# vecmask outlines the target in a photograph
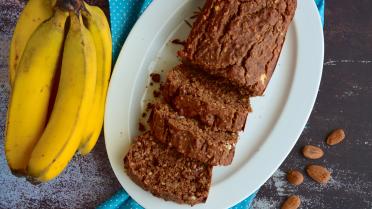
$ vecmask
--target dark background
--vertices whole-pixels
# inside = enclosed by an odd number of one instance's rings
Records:
[[[326,0],[325,23],[325,60],[322,80],[316,104],[308,123],[295,147],[282,165],[260,190],[253,204],[254,209],[279,208],[282,202],[288,195],[295,194],[300,195],[302,202],[301,208],[318,209],[322,208],[337,209],[372,209],[372,203],[372,29],[372,0]],[[9,42],[19,13],[24,5],[24,1],[10,0],[0,0],[0,138],[0,208],[93,208],[116,192],[120,187],[110,167],[105,150],[104,141],[102,136],[94,151],[86,157],[75,157],[64,173],[53,182],[36,186],[30,184],[23,179],[12,176],[6,165],[3,142],[3,134],[9,90],[7,83],[7,63]],[[285,179],[285,172],[291,169],[298,169],[303,170],[308,163],[315,163],[323,165],[332,171],[332,179],[328,184],[323,186],[313,182],[305,174],[305,180],[302,185],[295,187],[288,184]],[[320,145],[325,151],[325,155],[322,159],[310,161],[303,158],[300,153],[301,148],[307,144]],[[331,147],[326,146],[324,142],[327,135],[333,128],[344,128],[346,132],[346,139],[342,144]],[[97,0],[102,5],[107,9],[107,3]]]
[[[294,194],[300,195],[303,201],[302,208],[311,208],[318,209],[322,208],[337,209],[359,209],[372,208],[372,0],[326,0],[325,23],[324,33],[325,39],[325,61],[321,85],[315,106],[307,125],[295,147],[280,168],[274,175],[260,190],[254,204],[254,208],[277,208],[287,195]],[[297,187],[290,186],[283,180],[287,171],[294,168],[303,170],[308,163],[317,163],[325,166],[332,171],[332,180],[328,185],[322,186],[313,182],[306,176],[303,184]],[[319,145],[324,149],[325,155],[322,159],[310,161],[303,158],[300,153],[301,148],[307,144]],[[328,133],[335,128],[344,128],[346,132],[346,140],[341,144],[331,147],[325,146],[325,139]]]

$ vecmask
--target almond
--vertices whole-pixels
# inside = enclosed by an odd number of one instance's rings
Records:
[[[296,185],[296,186],[301,184],[303,182],[304,178],[301,172],[297,170],[292,170],[287,173],[287,178],[288,182],[292,184],[292,185]]]
[[[282,209],[295,209],[299,208],[299,207],[301,203],[300,197],[296,195],[291,195],[293,196],[288,197],[284,203],[283,204],[281,208]]]
[[[317,159],[321,158],[324,154],[323,150],[320,148],[316,146],[310,145],[306,145],[302,150],[302,152],[304,156],[305,157],[309,159]]]
[[[331,174],[325,167],[318,165],[308,165],[306,169],[307,174],[315,181],[322,184],[326,184],[330,179],[331,178]]]
[[[345,137],[345,133],[343,129],[336,129],[334,130],[328,135],[327,140],[328,141],[326,141],[328,145],[334,145],[338,144],[343,141]]]

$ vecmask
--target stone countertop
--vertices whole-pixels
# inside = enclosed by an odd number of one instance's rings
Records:
[[[254,209],[279,208],[282,202],[288,195],[295,194],[300,195],[302,202],[302,208],[317,209],[353,208],[363,209],[372,208],[372,54],[372,1],[368,0],[351,1],[347,0],[327,0],[325,15],[325,59],[323,76],[316,104],[308,123],[295,147],[281,166],[260,190],[253,204]],[[104,141],[102,136],[93,152],[85,157],[76,156],[65,171],[54,181],[40,185],[32,185],[23,179],[12,176],[8,168],[5,160],[3,139],[7,104],[9,92],[7,69],[8,50],[12,32],[18,15],[24,5],[24,1],[14,0],[0,0],[0,142],[0,208],[93,208],[116,192],[121,187],[110,167],[105,148]],[[316,163],[324,165],[332,171],[332,179],[327,185],[323,186],[313,182],[305,174],[305,180],[303,184],[297,187],[289,185],[285,179],[285,172],[291,169],[303,169],[308,163]],[[307,144],[320,145],[325,151],[325,155],[321,160],[310,161],[303,158],[300,153],[301,148]],[[326,146],[324,142],[327,135],[333,128],[345,128],[347,137],[342,144],[332,147]],[[97,0],[103,7],[107,9],[107,3],[101,0]]]

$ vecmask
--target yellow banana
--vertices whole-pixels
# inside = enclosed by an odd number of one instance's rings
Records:
[[[105,103],[106,96],[111,70],[111,63],[112,57],[111,53],[112,49],[110,28],[105,15],[101,9],[95,6],[91,6],[87,4],[85,4],[87,11],[83,13],[83,14],[87,21],[87,29],[91,32],[93,39],[95,43],[97,54],[97,77],[95,95],[91,110],[90,111],[88,122],[85,128],[84,134],[82,140],[80,144],[79,150],[82,155],[88,154],[94,147],[99,137],[102,127],[104,115]]]
[[[14,172],[24,173],[33,148],[35,144],[41,135],[45,127],[47,119],[49,101],[53,82],[57,68],[63,43],[65,24],[68,14],[57,10],[51,19],[41,24],[32,35],[26,47],[18,67],[18,71],[9,102],[6,130],[5,143],[5,150],[6,156],[10,169]]]
[[[62,172],[77,150],[80,143],[93,99],[96,81],[96,73],[97,69],[96,58],[96,51],[93,39],[89,31],[84,27],[82,19],[74,13],[70,13],[70,28],[66,38],[63,54],[60,80],[56,100],[48,123],[40,139],[34,149],[32,153],[28,167],[28,174],[39,181],[45,182],[54,178]]]
[[[21,57],[26,46],[31,36],[39,25],[43,22],[50,18],[54,14],[53,5],[55,4],[55,0],[29,0],[19,17],[17,24],[14,31],[12,39],[10,44],[9,63],[9,82],[12,87],[15,79],[16,70],[19,64]]]

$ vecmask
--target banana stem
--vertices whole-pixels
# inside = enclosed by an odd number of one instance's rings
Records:
[[[76,14],[80,14],[80,12],[83,8],[84,4],[83,5],[83,0],[57,0],[57,2],[56,6],[62,10],[70,12],[75,12]]]

